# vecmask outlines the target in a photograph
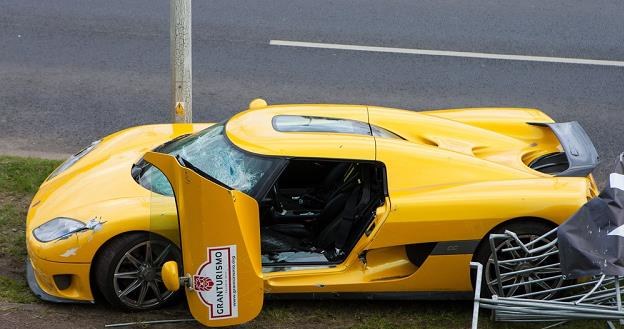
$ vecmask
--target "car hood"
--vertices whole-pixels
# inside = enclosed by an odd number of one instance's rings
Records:
[[[151,192],[136,183],[131,175],[132,164],[139,160],[144,153],[176,137],[198,131],[211,124],[163,124],[140,126],[126,129],[103,138],[96,148],[65,171],[43,183],[34,197],[29,210],[26,227],[33,228],[53,218],[63,216],[71,217],[74,210],[111,200],[131,198],[145,198],[150,196]],[[77,218],[85,221],[90,218]]]

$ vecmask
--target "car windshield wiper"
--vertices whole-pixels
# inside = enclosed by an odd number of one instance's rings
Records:
[[[186,167],[195,171],[195,170],[199,170],[187,160],[178,154],[175,157],[182,166]]]

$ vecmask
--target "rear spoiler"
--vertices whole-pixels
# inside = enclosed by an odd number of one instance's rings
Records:
[[[585,131],[577,121],[561,123],[528,123],[537,126],[549,127],[557,137],[565,152],[569,164],[569,168],[555,176],[574,177],[583,177],[589,175],[596,167],[599,163],[599,156],[591,140]]]

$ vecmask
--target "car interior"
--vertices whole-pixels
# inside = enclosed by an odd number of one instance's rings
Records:
[[[261,243],[263,266],[269,266],[295,263],[302,264],[323,264],[338,263],[344,260],[360,237],[367,232],[375,216],[377,207],[383,205],[385,199],[384,168],[380,163],[298,159],[292,159],[287,165],[261,202],[260,214],[261,226]]]

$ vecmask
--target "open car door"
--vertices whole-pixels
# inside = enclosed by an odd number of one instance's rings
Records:
[[[166,176],[172,187],[174,193],[178,216],[184,275],[178,276],[178,265],[166,263],[163,267],[162,278],[168,289],[173,290],[181,286],[185,290],[190,310],[195,319],[207,326],[224,326],[240,324],[254,319],[259,313],[263,304],[263,284],[260,245],[259,212],[256,200],[240,191],[234,190],[209,177],[205,177],[193,170],[191,165],[184,166],[174,156],[149,151],[143,159],[156,167]]]

